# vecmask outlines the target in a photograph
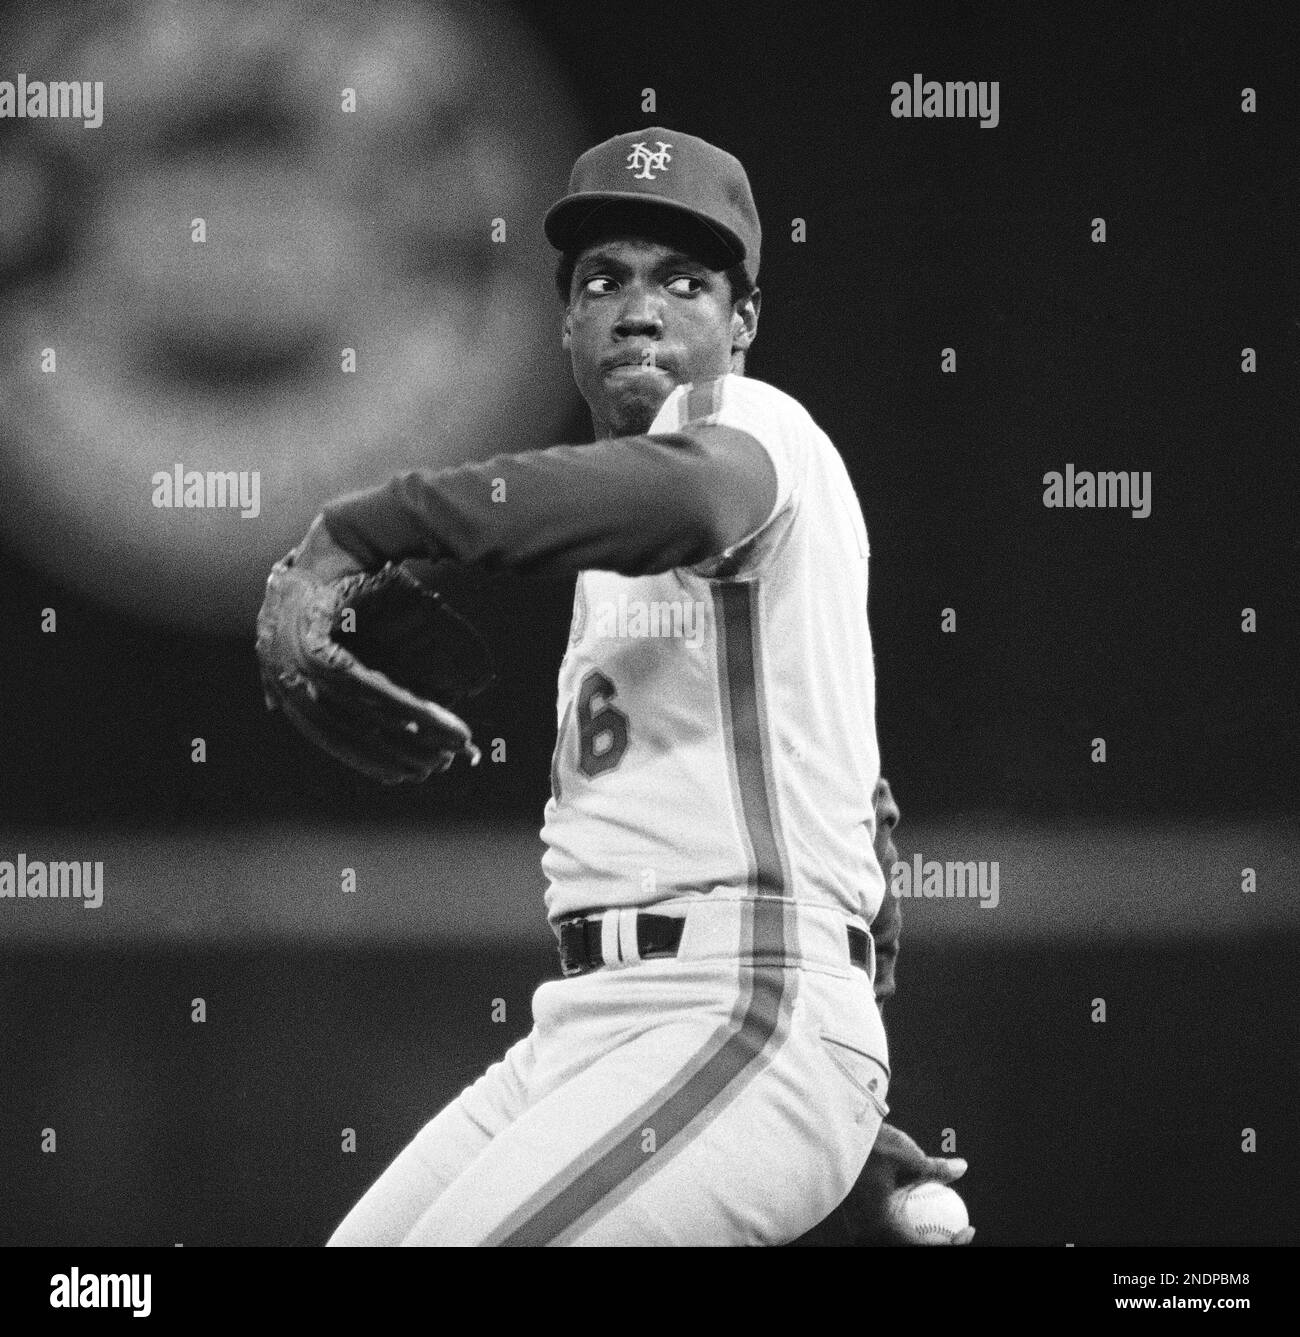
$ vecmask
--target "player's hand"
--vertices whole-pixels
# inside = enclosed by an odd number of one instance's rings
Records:
[[[895,1126],[883,1123],[867,1163],[840,1211],[855,1245],[901,1245],[909,1242],[888,1214],[888,1199],[895,1190],[923,1181],[952,1184],[966,1173],[967,1163],[964,1159],[928,1156],[914,1140]],[[968,1227],[953,1238],[952,1244],[968,1244],[974,1236],[974,1228]]]

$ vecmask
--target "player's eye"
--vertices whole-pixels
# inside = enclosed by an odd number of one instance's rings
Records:
[[[606,295],[612,291],[616,285],[613,279],[605,275],[594,275],[584,279],[583,288],[585,292],[591,295]]]
[[[667,286],[669,291],[678,296],[694,296],[703,290],[703,283],[696,277],[689,275],[679,275],[670,280]]]

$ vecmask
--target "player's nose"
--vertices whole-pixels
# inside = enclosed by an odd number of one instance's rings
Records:
[[[639,335],[658,335],[664,332],[662,306],[646,289],[630,288],[625,292],[614,328],[615,333],[624,337]]]

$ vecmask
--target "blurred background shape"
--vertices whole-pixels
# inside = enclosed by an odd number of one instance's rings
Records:
[[[544,56],[507,10],[472,5],[286,0],[261,5],[199,0],[145,0],[135,3],[40,6],[11,13],[0,62],[4,75],[103,80],[103,126],[57,119],[0,121],[0,398],[0,526],[30,560],[95,598],[148,619],[247,635],[269,564],[295,542],[325,499],[398,471],[549,443],[572,395],[558,369],[556,305],[540,220],[580,146],[569,95]],[[155,508],[151,477],[180,463],[187,470],[259,471],[260,511]],[[58,371],[42,374],[39,353],[54,348]],[[355,349],[356,374],[341,371],[344,348]],[[192,220],[205,223],[206,242],[192,240]],[[342,110],[346,89],[355,90],[355,112]]]

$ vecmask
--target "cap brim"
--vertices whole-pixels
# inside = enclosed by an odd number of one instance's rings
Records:
[[[697,230],[702,242],[712,241],[726,255],[729,265],[745,260],[745,245],[735,233],[695,210],[642,192],[592,192],[567,197],[556,203],[547,213],[544,220],[545,235],[554,248],[563,252],[572,251],[582,238],[600,229],[602,222],[613,218],[607,211],[610,206],[623,206],[629,214],[644,213],[652,216],[656,214],[688,224]]]

